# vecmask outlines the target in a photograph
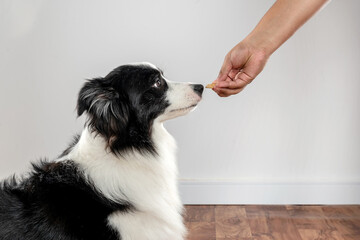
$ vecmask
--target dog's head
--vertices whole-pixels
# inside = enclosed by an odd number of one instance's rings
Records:
[[[201,99],[203,88],[201,84],[179,83],[171,82],[164,78],[162,71],[153,65],[148,63],[124,65],[116,68],[105,77],[92,79],[85,83],[79,93],[77,109],[79,116],[86,112],[87,114],[87,125],[93,131],[101,135],[106,139],[109,149],[116,154],[120,154],[124,150],[134,149],[156,153],[151,137],[152,127],[154,122],[162,122],[169,119],[184,115],[193,110]]]

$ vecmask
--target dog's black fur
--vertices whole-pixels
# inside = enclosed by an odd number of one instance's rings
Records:
[[[102,193],[97,191],[91,181],[87,179],[82,171],[72,159],[57,162],[43,161],[33,166],[33,170],[29,175],[20,180],[7,180],[0,185],[0,240],[49,240],[53,239],[70,240],[82,240],[89,239],[100,240],[122,239],[119,235],[108,226],[106,219],[113,211],[131,211],[135,209],[130,202],[122,201],[114,202],[104,197]],[[168,107],[165,94],[168,87],[159,70],[146,66],[125,65],[115,69],[104,78],[96,78],[85,83],[79,94],[77,109],[80,117],[86,110],[88,117],[87,124],[92,131],[103,136],[107,143],[108,149],[116,155],[134,149],[156,155],[156,149],[150,137],[152,121]],[[79,140],[78,136],[74,142],[60,157],[65,157]]]
[[[129,202],[115,203],[105,198],[90,185],[90,184],[72,161],[64,161],[57,163],[43,162],[33,166],[34,169],[30,177],[23,181],[19,182],[13,180],[4,183],[0,192],[0,239],[5,240],[24,240],[77,239],[119,239],[118,233],[107,227],[107,216],[116,210],[131,211],[132,207]]]
[[[125,65],[117,68],[110,73],[104,78],[100,78],[94,79],[86,83],[79,93],[78,104],[78,116],[87,111],[89,116],[88,121],[89,126],[95,131],[105,137],[108,142],[108,146],[113,153],[120,154],[125,150],[135,149],[142,152],[145,151],[156,154],[156,150],[150,137],[151,131],[152,121],[165,110],[169,104],[166,100],[166,91],[168,87],[162,76],[161,70],[143,66],[139,72],[139,66]],[[156,82],[159,83],[158,87],[152,87]]]

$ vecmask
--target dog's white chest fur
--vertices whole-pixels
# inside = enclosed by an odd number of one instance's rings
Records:
[[[175,141],[171,135],[165,130],[162,123],[155,120],[152,131],[152,136],[158,155],[145,154],[136,151],[125,153],[121,156],[117,156],[105,149],[106,144],[103,138],[92,133],[86,128],[83,132],[79,141],[70,153],[65,157],[74,160],[83,168],[87,178],[95,185],[98,190],[108,198],[115,201],[124,200],[131,203],[135,209],[134,211],[124,212],[114,212],[108,218],[109,225],[120,233],[123,240],[181,240],[186,232],[182,219],[182,205],[179,196],[177,186],[177,165],[175,156],[176,146]]]

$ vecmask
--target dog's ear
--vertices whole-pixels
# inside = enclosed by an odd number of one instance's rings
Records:
[[[118,97],[118,93],[114,89],[104,82],[103,78],[94,78],[96,79],[89,80],[84,84],[79,93],[78,99],[77,110],[78,116],[81,116],[86,110],[90,114],[94,114],[99,117],[104,116],[108,113],[110,106]]]
[[[92,130],[96,131],[106,137],[110,144],[111,139],[124,131],[128,123],[129,110],[126,98],[109,85],[107,81],[102,78],[95,78],[85,83],[79,93],[77,107],[78,116],[80,116],[86,111],[88,115],[88,123]]]

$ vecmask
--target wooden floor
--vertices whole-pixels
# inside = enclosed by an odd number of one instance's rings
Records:
[[[360,240],[360,205],[352,206],[290,206],[279,205],[275,206],[241,205],[234,206],[230,205],[225,206],[219,205],[213,206],[185,206],[186,212],[184,217],[188,231],[188,240],[275,240]]]

